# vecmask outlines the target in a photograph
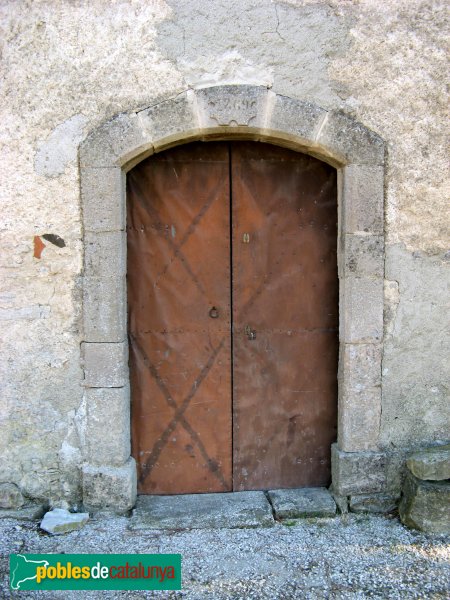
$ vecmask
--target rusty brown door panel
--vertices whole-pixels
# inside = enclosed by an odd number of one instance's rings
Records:
[[[138,489],[140,493],[180,493],[226,491],[231,489],[231,372],[230,317],[229,154],[228,145],[199,143],[165,152],[142,162],[128,174],[128,284],[130,361],[132,396],[132,450],[138,465]],[[218,318],[211,318],[210,313],[214,306]]]
[[[189,144],[150,158],[131,171],[128,177],[128,278],[130,357],[132,396],[132,449],[138,464],[139,493],[181,493],[326,485],[330,477],[330,446],[336,435],[337,303],[336,240],[336,171],[313,158],[270,145],[241,142]]]
[[[234,490],[280,488],[328,484],[330,476],[330,446],[336,436],[336,387],[338,300],[336,253],[336,175],[334,169],[313,158],[270,145],[238,143],[232,149],[232,231],[233,363],[233,485]]]

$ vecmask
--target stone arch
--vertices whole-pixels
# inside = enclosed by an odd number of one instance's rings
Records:
[[[345,480],[345,466],[350,455],[354,458],[361,452],[376,462],[381,408],[381,364],[383,333],[384,230],[383,223],[384,142],[378,135],[342,112],[326,110],[313,104],[279,95],[264,87],[243,85],[226,85],[187,91],[143,109],[119,114],[94,130],[80,146],[80,165],[84,242],[83,295],[83,358],[86,414],[84,432],[83,494],[85,507],[92,509],[109,508],[122,512],[132,507],[136,497],[136,468],[130,453],[130,429],[127,333],[126,326],[126,278],[125,190],[126,172],[149,155],[188,141],[243,139],[268,142],[312,155],[336,167],[338,174],[338,253],[340,333],[338,415],[338,443],[333,449],[333,485],[339,493],[351,493],[352,484]]]

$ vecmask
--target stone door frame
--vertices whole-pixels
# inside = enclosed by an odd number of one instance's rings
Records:
[[[229,85],[190,90],[146,108],[119,114],[96,128],[80,146],[80,167],[84,244],[82,357],[84,370],[83,501],[87,510],[110,509],[121,512],[132,508],[136,498],[136,467],[130,452],[130,405],[127,330],[125,182],[127,171],[148,156],[176,145],[198,140],[250,140],[268,142],[311,155],[334,166],[338,174],[338,253],[339,297],[338,442],[333,448],[333,486],[338,494],[382,491],[378,471],[383,461],[378,449],[381,408],[381,369],[383,334],[384,225],[384,172],[385,144],[379,136],[342,112],[329,111],[310,103],[279,95],[263,86]],[[374,467],[365,487],[358,472],[365,473],[368,463]]]

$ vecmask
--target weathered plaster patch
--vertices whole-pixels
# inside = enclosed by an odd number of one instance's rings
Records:
[[[178,65],[181,70],[188,85],[192,87],[205,87],[218,84],[237,83],[260,85],[268,87],[272,87],[274,78],[273,70],[270,66],[253,64],[250,60],[245,59],[237,50],[230,50],[219,56],[200,56],[193,60],[181,59],[178,61]],[[215,69],[210,69],[213,64]]]
[[[348,33],[349,51],[329,62],[329,76],[333,79],[332,87],[340,95],[342,104],[359,120],[377,131],[388,143],[388,154],[386,184],[386,224],[387,244],[403,243],[411,251],[420,249],[430,254],[438,254],[448,247],[449,197],[447,121],[448,123],[448,39],[443,31],[448,27],[448,2],[444,0],[397,0],[393,2],[366,0],[345,3],[340,0],[329,0],[350,26]]]
[[[448,409],[450,396],[450,379],[448,369],[448,358],[450,351],[448,324],[449,305],[448,292],[450,285],[450,268],[444,254],[431,257],[419,252],[409,253],[403,244],[386,247],[386,263],[388,320],[386,324],[389,332],[385,341],[383,365],[383,388],[381,434],[381,442],[384,447],[393,448],[426,444],[446,439],[450,430],[450,414]],[[396,284],[391,285],[393,281],[398,283],[398,292]]]
[[[49,306],[35,305],[18,308],[0,308],[0,320],[24,320],[47,319],[50,315],[51,309]]]
[[[399,285],[397,281],[384,280],[384,295],[385,299],[384,314],[384,325],[385,329],[384,333],[386,337],[394,334],[394,326],[397,309],[400,300]]]
[[[39,148],[35,157],[35,170],[40,175],[50,177],[56,177],[64,173],[67,165],[71,162],[76,160],[77,156],[78,146],[84,137],[84,129],[87,123],[87,118],[82,114],[77,114],[55,128],[48,138]]]
[[[310,6],[293,6],[269,0],[227,0],[210,0],[206,3],[202,0],[169,0],[168,4],[172,9],[171,17],[158,26],[158,42],[160,50],[175,64],[187,83],[194,85],[237,83],[254,83],[258,85],[273,85],[277,93],[296,96],[330,108],[337,105],[339,98],[331,86],[328,74],[328,64],[332,57],[341,53],[347,46],[346,25],[327,4],[321,3]]]

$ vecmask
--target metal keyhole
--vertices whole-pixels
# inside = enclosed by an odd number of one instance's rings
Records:
[[[245,328],[245,333],[250,341],[256,339],[256,331],[251,329],[251,328],[248,324]]]
[[[209,316],[214,319],[219,317],[219,313],[216,307],[214,306],[210,309],[209,314]]]

